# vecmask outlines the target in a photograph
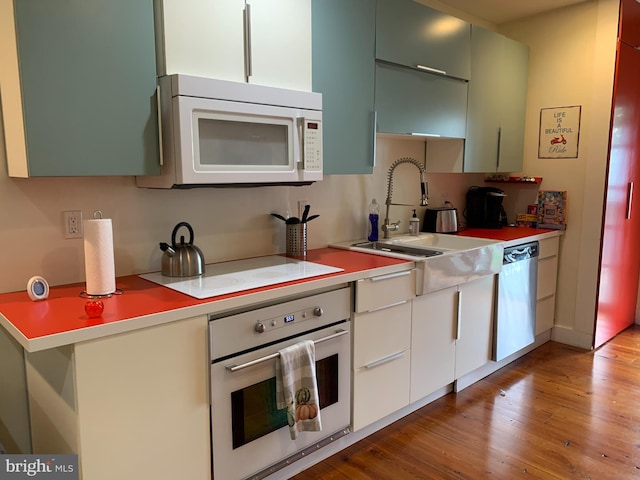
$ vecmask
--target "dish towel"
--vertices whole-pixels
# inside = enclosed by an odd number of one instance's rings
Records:
[[[315,345],[313,341],[306,340],[279,350],[279,357],[276,362],[276,397],[278,409],[287,409],[287,418],[292,441],[296,439],[299,431],[322,431],[319,405],[315,363]]]

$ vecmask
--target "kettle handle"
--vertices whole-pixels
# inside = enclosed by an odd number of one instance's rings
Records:
[[[185,245],[192,245],[193,243],[194,237],[194,233],[192,228],[190,224],[186,222],[180,222],[174,227],[171,238],[172,245],[175,249],[176,247],[176,235],[178,230],[182,227],[186,227],[188,230],[190,235],[188,243]]]

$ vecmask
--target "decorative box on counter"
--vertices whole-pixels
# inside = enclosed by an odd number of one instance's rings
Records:
[[[567,191],[546,191],[542,190],[538,192],[538,204],[537,215],[539,228],[562,230],[566,228],[566,215],[567,195]]]

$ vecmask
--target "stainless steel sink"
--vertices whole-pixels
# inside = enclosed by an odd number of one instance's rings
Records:
[[[374,250],[385,252],[422,257],[430,257],[444,254],[443,251],[419,246],[416,247],[392,243],[378,242],[363,242],[359,243],[352,244],[353,247]]]

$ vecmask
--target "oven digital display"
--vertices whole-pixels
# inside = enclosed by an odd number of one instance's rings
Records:
[[[293,314],[289,314],[284,317],[284,322],[285,324],[293,322],[295,319],[295,315]]]

